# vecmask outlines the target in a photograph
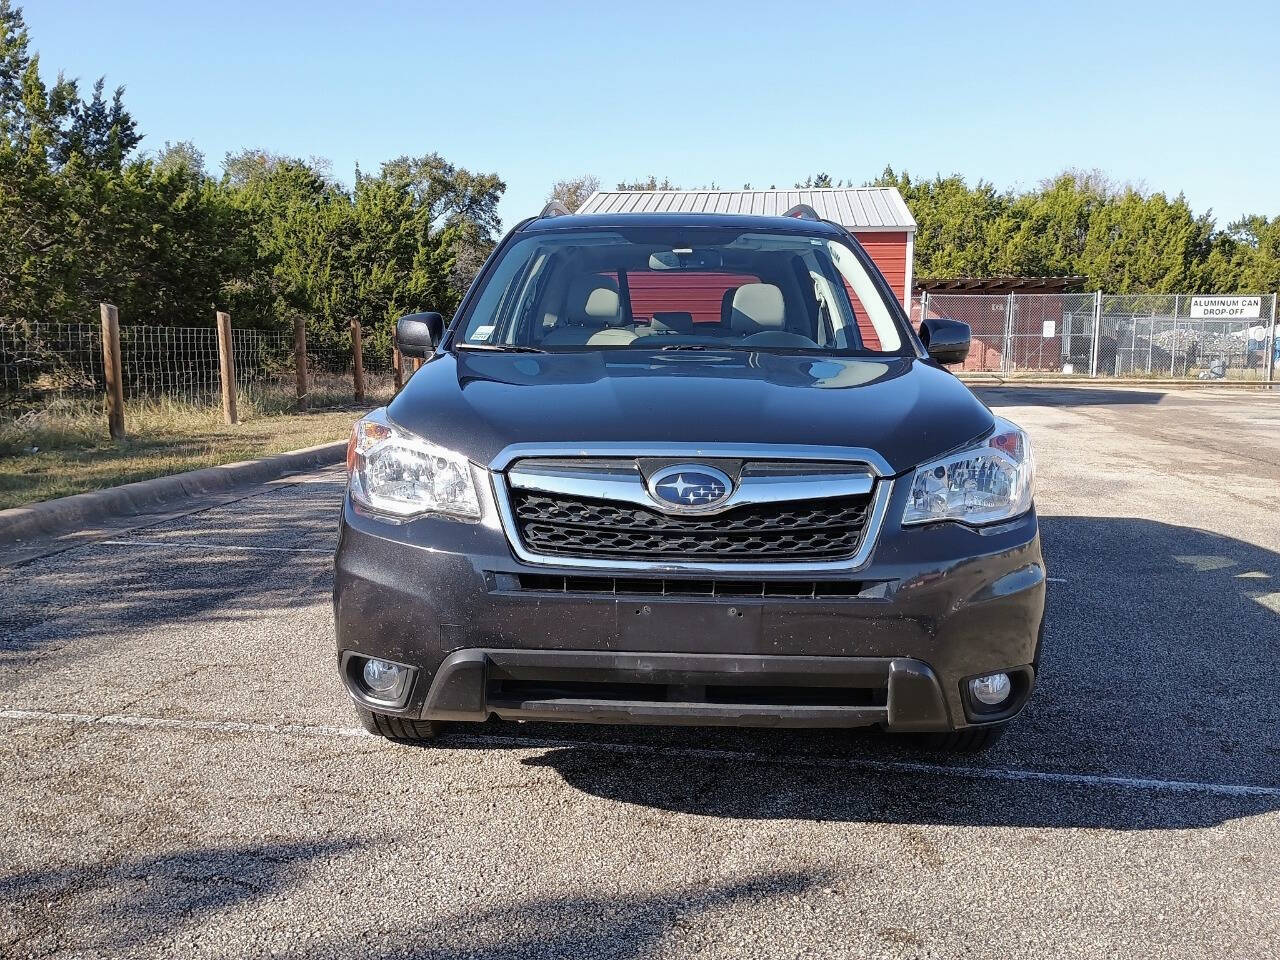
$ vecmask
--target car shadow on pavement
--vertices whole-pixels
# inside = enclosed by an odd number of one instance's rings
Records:
[[[1110,829],[1120,831],[1203,828],[1280,809],[1280,797],[1227,797],[1091,784],[1007,780],[948,770],[904,771],[871,759],[862,765],[772,763],[748,756],[731,758],[691,757],[670,750],[621,755],[588,747],[559,747],[525,760],[526,765],[553,768],[569,785],[602,799],[686,814],[750,820],[788,819],[818,821],[993,827]],[[981,761],[974,765],[993,769]]]
[[[1123,389],[1095,386],[986,386],[972,385],[971,390],[986,404],[1000,406],[1032,406],[1061,407],[1143,405],[1154,405],[1181,399],[1181,395],[1159,390],[1130,388]]]
[[[984,754],[956,756],[919,749],[911,740],[865,732],[565,726],[546,724],[493,724],[489,743],[511,735],[521,747],[544,742],[549,752],[525,762],[555,769],[571,784],[590,794],[639,805],[726,817],[836,819],[967,825],[1163,829],[1203,827],[1280,808],[1280,645],[1280,555],[1247,542],[1192,528],[1133,518],[1042,516],[1041,525],[1050,577],[1044,648],[1036,694],[1002,741]],[[1023,770],[1065,776],[1067,780],[1020,779]],[[1232,786],[1261,787],[1264,793],[1231,792]],[[1145,784],[1107,783],[1109,778],[1150,781]],[[467,732],[457,731],[457,745],[466,746]]]
[[[266,503],[241,508],[246,515],[236,528],[207,525],[197,533],[165,528],[121,535],[115,543],[83,546],[23,567],[0,570],[0,589],[6,597],[0,608],[0,664],[14,654],[20,659],[54,648],[62,659],[73,658],[78,648],[95,652],[99,647],[76,642],[120,637],[179,624],[186,630],[275,613],[326,599],[332,588],[332,557],[326,539],[297,553],[287,549],[307,525],[300,521],[271,537],[267,527],[280,506]],[[242,544],[264,544],[272,549],[258,552],[240,550]],[[326,510],[324,524],[332,525],[331,509]],[[318,526],[320,519],[312,517],[307,522]],[[171,537],[179,546],[166,546]]]
[[[156,952],[185,929],[198,930],[201,922],[215,915],[279,895],[312,862],[358,849],[361,841],[248,844],[224,847],[204,847],[112,862],[51,866],[0,877],[0,913],[7,915],[7,932],[21,938],[10,941],[32,955],[46,955],[69,949],[86,956],[112,956],[139,951],[144,955]]]
[[[463,910],[432,923],[429,932],[406,928],[381,946],[364,935],[319,946],[312,944],[296,956],[310,958],[346,958],[354,956],[403,960],[497,960],[520,957],[563,958],[598,958],[610,960],[652,956],[673,932],[702,915],[777,899],[795,898],[830,880],[821,874],[802,872],[778,872],[754,875],[737,882],[690,885],[650,894],[621,892],[615,896],[578,896],[542,897],[480,910]]]
[[[357,849],[358,843],[277,843],[258,846],[208,847],[104,864],[45,868],[0,878],[0,910],[8,917],[6,934],[32,956],[70,951],[85,956],[184,954],[196,950],[195,936],[205,945],[229,924],[255,935],[257,954],[265,930],[254,912],[258,903],[281,905],[290,887],[304,878],[309,863]],[[336,923],[334,939],[309,938],[300,953],[278,929],[272,956],[314,958],[355,956],[431,960],[483,960],[520,956],[625,958],[650,955],[672,930],[700,915],[777,898],[794,898],[831,879],[818,872],[773,872],[718,885],[702,884],[646,895],[544,897],[481,910],[467,909],[431,922],[429,931],[403,925],[393,937],[369,938],[366,924]]]

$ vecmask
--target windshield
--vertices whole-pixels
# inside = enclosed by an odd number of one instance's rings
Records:
[[[834,237],[705,228],[650,228],[633,230],[571,231],[530,234],[509,245],[488,275],[463,319],[453,345],[459,349],[537,350],[551,352],[641,349],[733,349],[849,355],[902,354],[910,349],[894,315],[862,261],[848,245]]]

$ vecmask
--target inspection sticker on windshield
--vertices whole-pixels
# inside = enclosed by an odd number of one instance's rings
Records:
[[[476,328],[470,336],[470,340],[475,341],[485,341],[490,337],[494,329],[494,325],[481,325]]]

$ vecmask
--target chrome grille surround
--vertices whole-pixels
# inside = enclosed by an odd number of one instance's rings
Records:
[[[892,490],[887,464],[873,452],[858,448],[764,445],[654,445],[610,444],[556,447],[516,444],[503,451],[490,465],[495,500],[503,530],[517,559],[532,565],[584,569],[715,574],[804,574],[812,571],[839,572],[857,571],[868,563],[877,541]],[[715,511],[698,515],[698,523],[715,522],[716,516],[750,504],[769,504],[790,515],[814,508],[817,501],[864,497],[865,514],[860,535],[841,556],[801,557],[785,560],[625,558],[544,552],[524,541],[515,499],[526,491],[583,497],[602,502],[604,510],[637,507],[662,515],[660,507],[648,493],[637,462],[656,457],[698,462],[737,459],[748,464],[734,493]],[[617,469],[622,462],[630,465],[629,471]]]

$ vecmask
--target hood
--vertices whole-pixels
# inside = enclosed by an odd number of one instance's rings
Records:
[[[416,373],[387,410],[392,422],[484,465],[512,443],[581,444],[603,442],[722,444],[748,443],[864,447],[878,452],[897,475],[989,431],[994,416],[960,381],[946,371],[915,358],[857,359],[753,353],[613,350],[593,352],[533,354],[464,351],[436,356]]]

